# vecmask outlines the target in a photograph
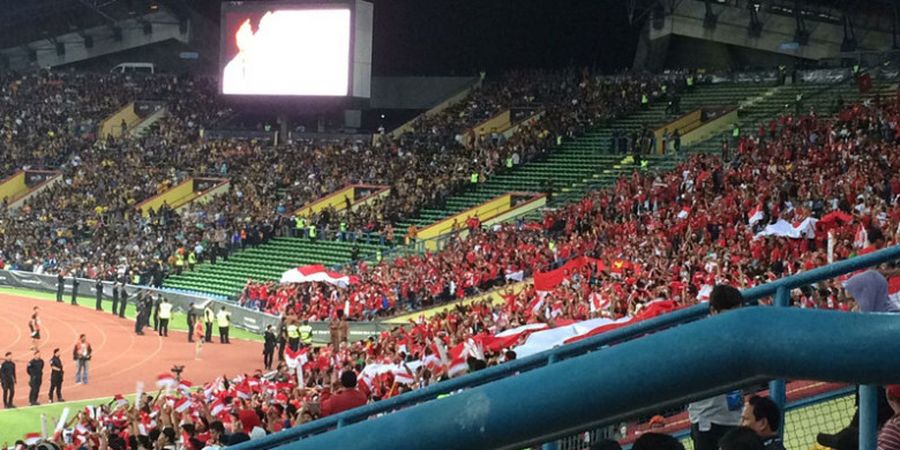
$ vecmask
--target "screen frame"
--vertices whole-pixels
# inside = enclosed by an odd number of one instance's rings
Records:
[[[239,102],[260,99],[277,99],[281,101],[322,102],[328,103],[341,100],[369,100],[354,96],[354,75],[355,67],[356,27],[357,13],[355,0],[349,0],[324,3],[320,1],[284,0],[273,0],[271,1],[226,1],[221,3],[220,14],[219,58],[217,66],[218,84],[218,95],[227,99],[232,99]],[[224,42],[230,38],[228,28],[226,24],[226,13],[256,12],[277,8],[300,10],[349,10],[350,14],[349,23],[349,39],[347,81],[347,92],[343,95],[306,95],[284,94],[228,94],[224,92],[224,70],[226,62],[226,49]]]

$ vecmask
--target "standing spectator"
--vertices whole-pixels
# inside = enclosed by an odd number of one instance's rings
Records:
[[[740,391],[735,391],[717,396],[689,404],[688,411],[691,424],[691,437],[693,441],[695,450],[719,450],[718,442],[726,433],[741,423],[742,396]],[[726,311],[738,308],[743,304],[743,298],[739,290],[731,286],[725,285],[716,285],[710,293],[709,307],[710,315],[716,315]]]
[[[321,416],[323,417],[339,413],[366,404],[367,400],[366,395],[357,389],[357,375],[352,371],[348,370],[341,373],[340,378],[341,389],[332,394],[328,391],[323,392],[321,400]]]
[[[98,276],[95,283],[95,292],[96,298],[95,307],[96,311],[102,311],[102,306],[103,284],[102,279]]]
[[[42,383],[44,365],[44,361],[41,359],[39,350],[34,350],[33,357],[27,365],[26,371],[29,376],[29,385],[30,389],[29,394],[29,403],[31,406],[35,406],[39,405],[38,400],[39,391]]]
[[[64,401],[61,395],[61,388],[63,380],[63,368],[61,360],[59,356],[59,348],[55,348],[53,351],[53,355],[50,361],[51,375],[50,379],[49,402],[53,404],[54,392],[56,393],[57,402],[62,402]]]
[[[333,351],[336,355],[340,350],[340,344],[348,341],[348,324],[344,319],[343,310],[339,309],[337,312],[337,318],[331,321],[329,325],[331,342],[333,349]]]
[[[77,366],[76,371],[76,384],[88,384],[88,376],[89,362],[92,357],[92,346],[87,342],[85,334],[81,334],[73,349],[73,358],[76,362]]]
[[[194,323],[194,328],[188,330],[188,334],[193,333],[195,340],[195,360],[201,359],[201,353],[204,340],[204,327],[202,322],[198,320]]]
[[[73,270],[72,275],[72,284],[71,301],[71,305],[77,305],[77,303],[78,287],[79,283],[76,276],[77,274]]]
[[[204,341],[208,343],[212,342],[212,337],[213,325],[215,318],[215,314],[212,308],[208,302],[204,309],[204,318],[205,326]]]
[[[157,309],[158,309],[159,323],[159,335],[167,337],[168,333],[168,326],[171,318],[172,310],[172,304],[168,302],[167,298],[163,298]]]
[[[264,337],[264,349],[263,347],[264,365],[265,369],[271,370],[275,350],[277,343],[277,338],[272,328],[272,325],[267,325]]]
[[[229,344],[230,313],[227,311],[225,306],[222,306],[220,311],[217,314],[216,318],[219,331],[220,343]]]
[[[782,439],[777,433],[781,425],[781,413],[779,407],[769,397],[752,396],[747,402],[742,413],[741,424],[742,426],[751,428],[759,436],[766,450],[784,450]]]
[[[4,408],[15,408],[13,400],[15,392],[16,376],[16,371],[15,364],[12,359],[12,352],[6,352],[4,361],[0,365],[0,387],[2,387]]]
[[[193,342],[194,332],[194,328],[195,322],[197,322],[195,314],[195,307],[194,303],[191,303],[188,309],[186,314],[187,328],[187,333],[188,342],[191,343]]]

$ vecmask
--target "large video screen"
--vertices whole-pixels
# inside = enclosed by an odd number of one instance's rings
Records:
[[[355,13],[355,3],[315,4],[287,2],[225,2],[222,10],[221,92],[226,95],[238,95],[339,97],[348,96],[368,97],[371,55],[371,14],[368,14],[368,36],[357,36],[360,32],[359,19],[366,19],[365,13],[358,19]],[[354,61],[367,48],[367,60],[362,61],[356,72],[365,71],[363,75],[353,72]],[[361,40],[364,48],[356,48]],[[354,82],[366,85],[353,87]]]

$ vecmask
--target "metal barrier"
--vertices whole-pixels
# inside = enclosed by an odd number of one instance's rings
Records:
[[[363,440],[361,433],[371,429],[366,418],[381,416],[371,422],[399,424],[411,413],[417,415],[419,423],[426,422],[424,413],[439,414],[449,429],[457,423],[448,415],[440,411],[457,408],[469,416],[471,409],[488,408],[480,413],[493,414],[496,408],[483,403],[486,390],[496,394],[496,385],[509,386],[509,382],[533,378],[551,370],[559,377],[568,378],[580,373],[566,360],[583,355],[579,361],[595,355],[584,355],[602,349],[604,353],[621,353],[621,348],[640,345],[645,350],[646,340],[665,345],[653,335],[637,339],[648,334],[698,320],[708,315],[708,305],[700,304],[624,328],[612,331],[571,344],[443,382],[415,391],[318,420],[256,440],[235,446],[235,450],[259,450],[273,448],[290,443],[292,448],[332,448],[333,445],[322,445],[325,441],[335,443],[338,434],[347,439],[344,448],[351,442],[358,447],[367,447],[378,437],[373,435]],[[709,391],[681,393],[697,398],[726,390],[750,381],[762,381],[769,378],[788,375],[799,378],[827,375],[836,381],[835,371],[840,371],[845,381],[868,382],[900,381],[896,377],[900,368],[888,376],[883,369],[886,365],[879,366],[880,358],[868,358],[853,351],[831,353],[836,360],[843,358],[856,360],[860,365],[851,369],[837,366],[826,368],[809,364],[794,373],[784,374],[778,363],[796,368],[798,362],[782,347],[772,348],[780,352],[777,360],[755,362],[766,365],[767,373],[754,373],[755,380],[748,379],[746,366],[731,374],[738,383],[731,386],[726,382],[704,386]],[[790,290],[900,258],[900,245],[889,248],[778,280],[742,291],[747,304],[756,304],[759,299],[774,296],[778,305],[787,305]],[[746,313],[742,311],[716,316],[717,321],[728,320],[732,322],[738,317],[754,320],[754,325],[769,332],[780,331],[771,325],[777,323],[788,328],[781,333],[797,333],[796,327],[778,320],[781,314],[795,318],[797,314],[825,315],[822,325],[841,326],[841,338],[848,338],[849,330],[844,322],[878,320],[880,326],[884,320],[877,315],[847,314],[789,310],[764,312],[766,308],[753,308],[759,310]],[[542,426],[553,430],[536,438],[521,439],[521,435],[516,435],[514,445],[520,448],[529,443],[542,442],[592,428],[602,424],[586,419],[577,429],[554,430],[549,424]],[[861,433],[872,431],[866,438],[874,442],[874,418],[875,404],[869,398],[871,389],[865,388],[861,400]],[[350,439],[346,433],[338,432],[322,434],[303,442],[295,442],[305,437],[344,427],[353,435]],[[409,430],[419,438],[424,438],[434,425]],[[438,407],[432,401],[440,395],[452,393],[467,388],[463,393],[442,399]],[[655,405],[687,398],[654,398]],[[830,338],[830,345],[840,345],[845,343],[833,334],[824,337]],[[690,339],[690,334],[684,335],[685,326],[672,329],[670,333],[681,331],[679,338]],[[874,448],[870,442],[861,442],[860,448],[867,450]],[[406,410],[385,414],[417,404],[415,411]],[[610,424],[622,416],[603,417]],[[805,358],[816,357],[815,352],[802,352]],[[867,324],[867,329],[874,332],[868,338],[876,338],[875,328]],[[560,372],[556,364],[566,367],[571,372]],[[454,448],[458,446],[445,441],[443,448]],[[546,367],[542,371],[522,373],[539,367]],[[384,433],[392,440],[399,439],[398,435]],[[537,427],[530,433],[543,433],[542,427]],[[508,377],[512,377],[500,383],[485,384]],[[512,390],[507,393],[514,396],[522,393]],[[478,430],[471,430],[471,434],[481,436]],[[515,421],[506,421],[507,426],[512,426]],[[640,352],[634,352],[635,357],[641,357]],[[457,436],[461,439],[472,436]]]

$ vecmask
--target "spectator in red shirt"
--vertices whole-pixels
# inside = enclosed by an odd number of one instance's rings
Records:
[[[349,370],[342,373],[340,379],[342,389],[333,394],[323,393],[321,408],[321,416],[323,417],[339,413],[366,404],[367,400],[367,396],[357,388],[357,377],[354,372]]]

